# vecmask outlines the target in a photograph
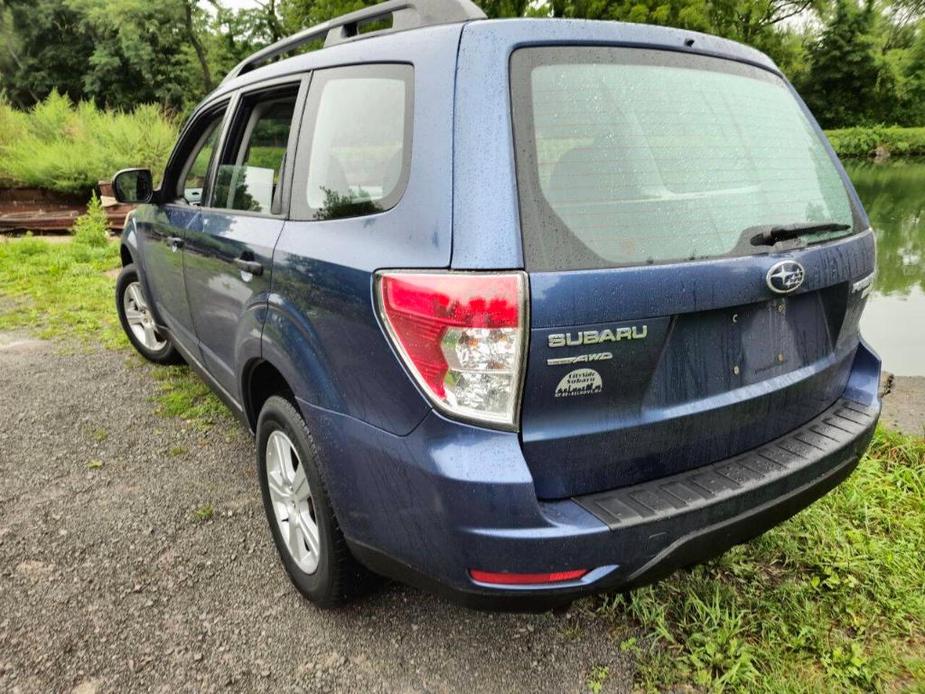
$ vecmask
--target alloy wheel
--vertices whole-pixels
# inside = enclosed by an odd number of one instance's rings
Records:
[[[160,336],[139,282],[135,280],[127,286],[123,296],[123,307],[127,323],[136,339],[147,349],[153,352],[158,352],[166,346],[167,341]]]
[[[281,536],[291,557],[301,571],[311,575],[316,571],[320,559],[321,547],[320,536],[311,489],[298,453],[288,436],[280,430],[274,430],[268,438],[266,448],[266,471],[268,488],[275,519]]]

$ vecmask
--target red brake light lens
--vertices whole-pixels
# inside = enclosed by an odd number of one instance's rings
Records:
[[[526,281],[523,273],[460,273],[382,272],[377,277],[377,291],[382,317],[397,350],[421,387],[439,408],[451,414],[485,423],[515,428],[523,369],[522,364],[526,338]]]
[[[589,570],[583,569],[544,573],[525,573],[491,572],[471,569],[469,573],[472,579],[479,582],[500,585],[542,585],[556,583],[570,582],[578,580],[587,574]]]

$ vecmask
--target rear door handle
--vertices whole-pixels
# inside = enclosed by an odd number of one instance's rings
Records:
[[[239,269],[243,272],[246,272],[254,276],[260,276],[263,272],[263,265],[259,262],[242,258],[237,258],[234,262]]]
[[[183,238],[176,236],[172,236],[167,238],[167,242],[173,251],[176,251],[184,246],[184,242]]]

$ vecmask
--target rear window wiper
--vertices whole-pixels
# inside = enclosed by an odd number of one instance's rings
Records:
[[[848,224],[829,222],[806,222],[781,225],[768,225],[751,227],[745,230],[741,236],[745,237],[751,235],[750,244],[756,246],[773,245],[780,241],[792,239],[811,233],[845,231],[853,228]]]

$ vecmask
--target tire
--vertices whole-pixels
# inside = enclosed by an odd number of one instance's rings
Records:
[[[173,345],[169,336],[162,334],[155,325],[153,316],[150,311],[148,301],[134,264],[129,264],[122,269],[116,281],[116,307],[120,322],[127,337],[136,350],[146,359],[155,363],[165,365],[182,363],[182,357]]]
[[[279,396],[271,396],[264,405],[257,422],[257,466],[264,506],[274,543],[284,568],[294,586],[316,606],[324,608],[335,607],[364,592],[370,584],[371,574],[351,556],[331,505],[324,480],[317,462],[317,452],[310,434],[303,419],[291,402]],[[293,527],[299,532],[297,536],[292,534]]]

